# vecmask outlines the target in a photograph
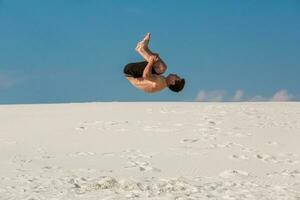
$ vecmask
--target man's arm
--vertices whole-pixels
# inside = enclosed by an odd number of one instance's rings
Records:
[[[143,72],[143,78],[148,79],[151,77],[152,77],[152,70],[154,64],[156,64],[154,63],[158,61],[158,57],[156,56],[150,56],[149,59],[148,63]]]
[[[154,67],[156,68],[154,69],[159,69],[158,73],[160,74],[165,72],[167,68],[167,66],[157,53],[154,53],[147,49],[148,50],[138,50],[137,52],[148,62],[149,62],[149,58],[152,56],[157,56],[158,58],[157,62],[156,62]]]
[[[150,33],[147,33],[147,34],[143,40],[138,43],[136,47],[136,51],[148,62],[149,62],[150,55],[151,56],[157,55],[158,59],[154,66],[155,70],[158,74],[161,74],[165,72],[167,68],[167,66],[165,62],[159,57],[157,53],[153,53],[148,47],[148,46],[150,39]]]

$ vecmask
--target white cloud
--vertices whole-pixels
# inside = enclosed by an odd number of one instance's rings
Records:
[[[249,99],[248,101],[291,101],[293,99],[293,95],[289,94],[287,90],[281,90],[277,91],[272,97],[264,97],[266,96],[257,95]]]
[[[224,100],[225,93],[226,92],[221,90],[209,91],[207,92],[203,90],[200,90],[197,95],[196,100],[196,101],[209,102],[220,102]]]
[[[201,90],[197,93],[196,101],[207,102],[213,102],[232,101],[236,102],[243,101],[257,102],[270,101],[290,101],[292,100],[294,96],[293,95],[288,93],[288,91],[283,89],[276,92],[272,97],[268,97],[259,95],[256,95],[252,97],[244,98],[245,94],[243,90],[237,90],[233,96],[232,98],[226,98],[225,100],[225,96],[226,92],[222,90],[207,91]]]
[[[197,101],[206,101],[206,95],[204,90],[200,90],[197,95],[196,100]]]
[[[248,100],[250,101],[291,101],[293,99],[293,95],[289,94],[287,90],[281,90],[277,91],[272,97],[267,97],[259,95],[253,97]]]
[[[288,90],[279,90],[281,91],[277,91],[271,99],[271,101],[288,101],[292,100],[293,96],[286,91]]]
[[[234,101],[241,101],[244,95],[244,91],[240,90],[237,90],[235,93],[235,94],[232,99]]]

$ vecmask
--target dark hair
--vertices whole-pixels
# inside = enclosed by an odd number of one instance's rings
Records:
[[[174,92],[180,92],[184,87],[185,83],[185,79],[179,79],[181,80],[176,80],[174,85],[170,85],[168,86],[170,90],[172,90]]]

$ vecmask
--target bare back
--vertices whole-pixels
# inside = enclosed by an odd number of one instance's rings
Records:
[[[157,92],[162,90],[167,86],[166,82],[165,77],[158,75],[152,75],[151,78],[147,79],[141,77],[141,78],[126,77],[131,84],[137,88],[146,92],[151,93]]]

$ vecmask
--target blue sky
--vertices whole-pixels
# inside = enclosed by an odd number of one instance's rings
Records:
[[[289,100],[298,101],[300,97],[300,0],[262,0],[240,1],[236,0],[220,1],[209,0],[205,1],[192,0],[188,1],[178,0],[132,0],[128,1],[120,0],[0,0],[0,104],[29,103],[44,103],[110,101],[220,101]],[[177,73],[186,79],[185,91],[177,94],[168,90],[155,94],[143,93],[132,86],[123,76],[122,69],[126,63],[143,60],[134,50],[135,44],[148,32],[153,33],[150,47],[154,52],[158,52],[168,65],[167,73]]]

